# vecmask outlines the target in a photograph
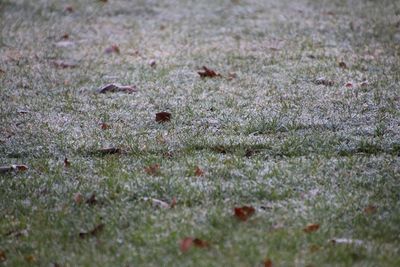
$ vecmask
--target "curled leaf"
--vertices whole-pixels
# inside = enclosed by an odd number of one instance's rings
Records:
[[[105,225],[101,223],[96,226],[91,230],[87,232],[81,232],[79,233],[79,237],[82,239],[93,236],[98,236],[104,229]]]
[[[255,212],[255,208],[251,206],[243,206],[241,207],[235,207],[234,210],[234,214],[236,218],[242,221],[245,221],[252,216]]]
[[[202,71],[198,71],[198,74],[203,78],[207,77],[211,78],[216,77],[221,77],[221,75],[220,74],[215,72],[214,70],[210,69],[205,66],[203,66],[202,69],[203,69]]]
[[[101,123],[101,129],[104,130],[110,129],[111,127],[109,124],[105,123]]]
[[[320,227],[320,225],[318,224],[309,224],[302,230],[306,233],[311,233],[317,231]]]
[[[156,113],[156,119],[155,117],[156,122],[163,123],[163,122],[167,122],[171,120],[171,113],[167,112],[158,112],[160,113]]]
[[[137,91],[137,90],[136,86],[132,85],[123,86],[123,85],[112,83],[113,84],[109,84],[103,87],[99,90],[99,93],[103,93],[102,94],[110,92],[113,93],[118,92],[129,93],[129,94]]]

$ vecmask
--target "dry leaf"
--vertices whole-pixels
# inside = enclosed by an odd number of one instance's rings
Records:
[[[187,238],[182,239],[180,244],[180,248],[181,252],[185,253],[186,252],[190,249],[193,243],[193,238],[189,237],[185,237]]]
[[[96,226],[91,230],[87,232],[81,232],[79,233],[79,237],[83,239],[89,237],[94,236],[98,236],[104,229],[105,225],[101,223]]]
[[[79,193],[75,193],[74,196],[74,202],[78,205],[82,204],[84,200],[84,198],[82,194],[78,192]]]
[[[252,216],[255,212],[255,208],[251,206],[244,206],[242,207],[235,207],[234,210],[234,214],[236,218],[242,221],[245,221]]]
[[[152,175],[156,175],[160,173],[160,165],[158,164],[153,164],[149,166],[144,169],[147,174]]]
[[[203,176],[204,175],[204,171],[198,166],[196,166],[194,174],[196,175],[194,176]]]
[[[377,209],[378,208],[374,205],[368,205],[368,206],[364,208],[364,213],[368,215],[370,215],[376,213]]]
[[[0,166],[0,173],[5,173],[13,171],[24,171],[28,170],[28,167],[25,165],[18,165],[12,164],[14,165],[6,166]]]
[[[351,82],[347,82],[345,85],[346,88],[352,88],[353,87],[353,83]]]
[[[320,227],[320,225],[318,224],[309,224],[302,230],[307,233],[311,233],[317,231]]]
[[[268,258],[267,257],[264,261],[264,267],[272,267],[273,265],[272,261]]]
[[[158,112],[160,113],[156,113],[156,119],[155,117],[156,122],[163,123],[163,122],[167,122],[171,120],[171,113],[167,112]]]
[[[53,60],[55,61],[52,61],[53,66],[55,66],[57,68],[64,69],[69,68],[73,68],[77,67],[77,63],[76,63],[72,61],[57,60]]]
[[[120,148],[110,147],[108,148],[104,148],[97,150],[97,153],[101,155],[120,154],[122,153],[122,151]]]
[[[108,54],[109,54],[113,53],[120,54],[120,50],[118,46],[119,45],[114,44],[109,47],[105,49],[105,53]]]
[[[5,251],[1,250],[0,251],[0,263],[6,261],[7,258],[6,255]]]
[[[101,128],[102,130],[106,130],[111,128],[111,126],[106,123],[101,123]]]
[[[202,67],[203,71],[198,71],[198,74],[203,78],[208,77],[212,78],[213,77],[221,77],[221,75],[220,74],[215,72],[214,70],[210,69],[205,66]]]
[[[67,167],[65,168],[70,167],[71,164],[69,160],[65,157],[64,160],[64,167]]]
[[[170,208],[174,208],[176,206],[177,202],[176,197],[173,197],[170,204]]]
[[[70,34],[66,33],[62,35],[60,39],[62,40],[66,40],[69,39],[69,35]]]
[[[319,85],[329,86],[333,86],[334,85],[334,81],[326,79],[325,77],[321,77],[319,78],[314,80],[314,84]]]
[[[347,64],[344,62],[342,61],[338,63],[339,67],[343,69],[347,69]]]
[[[136,86],[132,85],[123,86],[123,85],[112,83],[113,84],[109,84],[103,87],[99,90],[99,93],[105,93],[112,92],[110,93],[120,92],[129,93],[129,94],[137,91],[137,90]]]
[[[186,237],[181,241],[180,246],[180,250],[184,253],[188,251],[192,246],[199,248],[208,248],[209,246],[208,242],[205,241],[198,238],[188,237]]]

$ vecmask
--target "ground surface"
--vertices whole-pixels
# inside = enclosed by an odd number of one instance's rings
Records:
[[[29,169],[0,174],[0,266],[40,265],[69,266],[261,266],[269,258],[275,266],[400,266],[400,91],[399,87],[400,1],[262,1],[250,0],[186,1],[95,1],[1,0],[0,5],[0,165],[25,164]],[[99,94],[98,89],[111,82],[137,86],[137,92]],[[196,237],[209,243],[208,248],[191,247],[186,253],[180,250],[180,241],[186,237]],[[254,206],[255,214],[243,222],[234,217],[233,208],[243,205]],[[204,65],[220,73],[223,77],[201,78],[197,72]],[[172,114],[171,122],[157,123],[154,114],[164,110]],[[154,207],[151,198],[170,203],[176,197],[176,206],[170,209]],[[112,146],[123,150],[120,154],[104,155],[95,151]],[[319,229],[308,234],[303,230],[309,224],[320,225]]]

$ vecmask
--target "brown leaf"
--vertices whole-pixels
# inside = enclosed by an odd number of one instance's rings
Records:
[[[65,156],[64,161],[64,167],[68,168],[69,167],[71,166],[71,163]]]
[[[62,40],[66,40],[69,39],[69,35],[70,34],[66,33],[62,35],[60,39]]]
[[[111,147],[107,147],[109,148],[104,148],[97,150],[97,153],[101,155],[120,154],[122,153],[122,150],[119,148]]]
[[[343,69],[347,69],[347,64],[344,62],[342,61],[338,63],[339,67]]]
[[[353,87],[353,83],[351,82],[347,82],[345,85],[346,88],[352,88]]]
[[[78,205],[82,204],[84,200],[84,198],[82,194],[78,192],[74,194],[74,202]]]
[[[376,213],[377,209],[378,208],[374,205],[368,205],[368,206],[364,208],[364,213],[368,215],[370,215]]]
[[[205,66],[202,67],[203,71],[198,71],[198,74],[203,78],[208,77],[212,78],[213,77],[221,77],[221,75],[220,74],[215,72],[214,70],[210,69]]]
[[[317,231],[320,227],[320,225],[318,224],[309,224],[302,230],[307,233],[311,233]]]
[[[79,233],[79,237],[83,239],[89,237],[94,236],[98,236],[104,229],[105,225],[102,223],[96,226],[91,230],[87,232],[81,232]]]
[[[113,93],[118,92],[129,93],[137,92],[137,90],[136,86],[132,85],[122,86],[124,85],[117,84],[111,83],[113,84],[109,84],[103,87],[99,90],[99,93],[106,93],[110,92]]]
[[[193,240],[193,244],[195,247],[202,248],[208,248],[209,246],[208,242],[205,241],[198,238],[194,238]]]
[[[264,261],[264,267],[272,267],[273,265],[272,261],[268,258],[267,257]]]
[[[6,255],[5,251],[1,250],[0,251],[0,263],[6,261],[7,258]]]
[[[147,174],[152,175],[156,175],[160,173],[160,165],[158,164],[153,164],[148,166],[144,169]]]
[[[173,197],[170,204],[170,208],[174,208],[176,206],[177,202],[177,201],[176,197]]]
[[[208,248],[209,246],[208,242],[205,241],[198,238],[189,237],[185,237],[185,238],[181,240],[180,246],[180,250],[184,253],[188,251],[192,246],[199,248]]]
[[[194,174],[196,175],[194,176],[203,176],[204,175],[204,171],[198,166],[196,166]]]
[[[95,192],[94,191],[86,201],[86,203],[90,205],[94,205],[97,204],[98,201],[97,201]]]
[[[102,130],[106,130],[111,128],[111,126],[106,123],[101,123],[101,128]]]
[[[73,68],[77,67],[77,63],[76,63],[72,61],[57,60],[53,60],[55,61],[52,61],[53,66],[55,66],[57,68],[64,69],[69,68]]]
[[[118,46],[119,45],[114,44],[109,47],[105,49],[105,53],[108,54],[109,54],[113,53],[120,54],[120,50]]]
[[[242,221],[245,221],[252,216],[255,212],[255,208],[251,206],[243,206],[241,207],[235,207],[234,210],[234,214],[236,218]]]
[[[186,252],[192,247],[193,243],[193,238],[191,237],[185,237],[185,238],[181,240],[180,247],[181,252],[185,253]]]
[[[163,122],[167,122],[171,120],[171,113],[167,112],[158,112],[160,113],[156,113],[156,119],[155,117],[156,122],[163,123]]]
[[[319,85],[329,86],[333,86],[334,85],[334,81],[326,79],[327,78],[321,77],[319,78],[314,80],[314,84]]]

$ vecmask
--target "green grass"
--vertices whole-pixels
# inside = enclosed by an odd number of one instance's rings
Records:
[[[400,57],[400,4],[395,1],[272,1],[238,0],[198,1],[176,0],[166,1],[122,0],[96,1],[2,0],[0,4],[0,140],[0,165],[27,164],[28,171],[0,174],[0,253],[0,266],[222,266],[262,266],[267,257],[277,266],[400,266],[400,260],[400,129]],[[111,82],[137,85],[138,92],[131,94],[116,93],[98,94],[98,89]],[[189,235],[209,242],[209,249],[193,248],[183,254],[179,248],[180,241]],[[257,210],[247,222],[238,221],[233,214],[233,207],[251,205]],[[169,202],[175,197],[178,204],[172,209],[155,208],[146,198],[153,198]],[[223,77],[201,79],[197,73],[203,65],[222,73]],[[155,122],[155,113],[169,111],[173,120],[162,124]],[[97,153],[103,147],[118,147],[123,153],[111,155]],[[96,203],[78,203],[74,200],[78,192],[85,200],[95,193]],[[58,68],[54,66],[55,59],[77,64],[74,68]],[[80,238],[79,234],[89,232],[104,223],[104,229],[94,236]],[[332,244],[332,239],[362,240],[361,244]],[[313,81],[321,77],[334,81],[334,86],[316,85]],[[307,234],[302,230],[310,223],[320,224],[320,230]],[[120,54],[103,52],[114,43],[119,46]],[[344,87],[347,82],[359,83],[368,80],[367,86]],[[150,174],[144,168],[159,163],[160,169]],[[59,42],[66,33],[71,43],[64,48]],[[201,177],[194,174],[197,165],[205,172]],[[111,129],[101,130],[102,122],[108,124]],[[152,59],[157,63],[155,69],[148,64]],[[73,12],[65,11],[67,5],[73,6]],[[229,73],[234,73],[238,76],[228,80]],[[64,157],[72,164],[64,167]],[[348,68],[338,67],[343,60]]]

